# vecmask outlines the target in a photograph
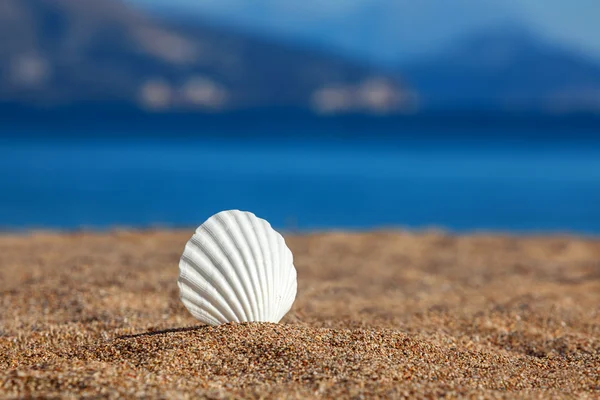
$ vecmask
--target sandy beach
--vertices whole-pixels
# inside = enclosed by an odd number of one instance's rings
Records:
[[[216,327],[200,326],[179,301],[177,283],[179,257],[192,231],[113,231],[106,233],[39,233],[0,236],[0,398],[43,397],[72,398],[93,397],[192,398],[441,398],[600,398],[600,240],[568,237],[516,237],[496,235],[453,236],[438,232],[329,233],[306,235],[286,235],[298,272],[298,296],[292,309],[280,324],[229,324]]]

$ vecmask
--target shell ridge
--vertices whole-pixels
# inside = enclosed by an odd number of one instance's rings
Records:
[[[268,231],[264,231],[264,225],[259,221],[263,220],[256,218],[251,220],[251,226],[257,237],[263,260],[263,270],[265,286],[265,294],[267,299],[265,311],[265,321],[271,321],[271,317],[274,313],[274,307],[272,302],[274,290],[274,283],[270,271],[272,271],[272,262],[271,253],[269,250],[270,247],[268,243]]]
[[[285,288],[281,305],[280,314],[280,320],[290,310],[297,293],[297,272],[293,264],[293,255],[287,246],[283,237],[284,255],[283,266],[293,266],[285,271],[285,276],[282,282],[282,287]]]
[[[277,286],[278,280],[278,265],[279,259],[273,259],[271,256],[270,271],[271,275],[270,279],[272,283],[271,288],[272,289],[271,296],[271,301],[273,305],[272,311],[269,316],[269,321],[274,322],[278,322],[273,320],[279,313],[277,300],[279,293]],[[275,249],[278,245],[274,235],[272,233],[272,228],[266,220],[261,220],[262,228],[266,234],[270,249]],[[275,239],[275,243],[273,242]]]
[[[181,301],[192,315],[204,323],[211,325],[218,325],[229,322],[243,322],[260,321],[278,323],[293,306],[297,291],[297,271],[293,263],[293,254],[287,246],[284,236],[271,227],[269,222],[250,212],[237,210],[225,210],[213,215],[200,225],[187,243],[179,262],[179,274],[178,283]]]
[[[206,222],[204,228],[207,233],[213,240],[216,245],[215,250],[219,251],[221,256],[228,262],[228,272],[230,272],[231,280],[235,282],[235,296],[242,305],[243,315],[240,319],[240,321],[251,321],[253,316],[251,307],[249,303],[249,297],[244,280],[237,268],[235,268],[236,263],[232,260],[230,252],[223,237],[219,234],[225,232],[225,236],[227,236],[227,229],[221,225],[220,220],[217,213],[217,217]],[[218,223],[214,222],[216,220],[220,221]]]
[[[206,245],[210,245],[210,241],[201,233],[193,236],[191,240],[188,242],[191,247],[190,251],[193,256],[205,257],[208,261],[205,265],[209,265],[213,268],[208,269],[200,267],[201,263],[195,264],[199,270],[203,270],[213,281],[218,283],[215,287],[217,292],[219,293],[227,304],[229,309],[234,316],[233,320],[239,322],[243,313],[243,307],[239,300],[235,294],[234,287],[230,277],[226,272],[227,267],[222,264],[225,260],[219,260],[212,251],[208,250]]]
[[[247,257],[243,248],[248,246],[248,238],[244,236],[242,230],[235,230],[236,221],[234,212],[227,212],[225,213],[220,213],[215,217],[220,223],[224,233],[234,245],[227,251],[227,255],[233,258],[232,265],[240,265],[244,268],[235,268],[235,270],[245,275],[240,279],[244,288],[245,293],[250,302],[250,306],[252,314],[249,321],[259,320],[259,313],[258,304],[254,287],[256,287],[256,281],[251,270],[256,269],[251,267],[249,257]]]
[[[293,263],[293,257],[291,252],[288,247],[284,237],[282,235],[281,241],[283,258],[282,265],[283,277],[281,283],[283,289],[280,310],[281,319],[288,312],[295,298],[295,292],[292,299],[291,296],[292,291],[295,291],[296,279],[296,270]]]
[[[282,308],[280,316],[282,317],[289,312],[292,307],[293,303],[297,293],[297,281],[295,276],[289,280],[286,291],[287,294],[284,302],[283,303],[284,307]]]
[[[286,255],[284,249],[286,246],[283,238],[277,231],[273,231],[272,235],[275,236],[275,240],[277,241],[279,258],[276,266],[277,282],[277,286],[279,289],[276,297],[277,303],[277,314],[280,315],[283,301],[286,294],[285,290],[287,289],[286,284],[287,270],[284,269],[286,265]]]
[[[231,304],[227,300],[228,297],[222,293],[226,290],[222,287],[223,283],[218,281],[214,276],[210,274],[204,269],[199,267],[199,266],[185,251],[181,258],[180,263],[184,263],[191,267],[192,271],[199,276],[206,282],[212,286],[214,290],[210,293],[218,295],[219,299],[217,299],[220,306],[219,309],[223,315],[231,319],[236,320],[237,316]],[[180,280],[188,277],[188,273],[185,272],[180,275]],[[196,251],[191,248],[189,252],[193,253]],[[205,293],[209,293],[206,289]]]
[[[206,312],[203,308],[199,307],[193,302],[186,298],[181,298],[184,305],[194,317],[198,319],[202,322],[206,324],[215,326],[221,324],[221,322],[213,316]]]
[[[256,251],[256,247],[258,246],[256,234],[252,229],[248,230],[248,225],[250,225],[250,213],[246,212],[237,212],[232,214],[234,219],[239,227],[240,228],[240,232],[246,240],[247,247],[243,249],[249,253],[249,257],[243,257],[250,272],[254,290],[258,312],[257,318],[262,321],[265,317],[265,307],[266,299],[264,295],[262,272],[263,272],[264,268],[262,257],[260,259]]]
[[[222,314],[214,304],[207,300],[201,294],[206,292],[195,292],[197,287],[191,282],[187,280],[181,280],[180,282],[181,300],[189,303],[193,305],[196,311],[208,316],[212,319],[218,321],[220,324],[231,319]],[[192,315],[196,316],[193,311]]]
[[[214,248],[219,246],[215,242],[214,238],[205,230],[193,236],[190,242],[194,244],[202,254],[204,254],[219,273],[228,284],[228,292],[224,293],[224,297],[230,305],[232,310],[235,314],[238,322],[242,321],[245,317],[245,310],[238,296],[235,295],[236,286],[227,270],[232,268],[223,264],[229,261],[225,258],[219,259],[218,255],[213,253]],[[214,244],[213,249],[207,249],[203,242]]]
[[[211,300],[211,296],[200,297],[198,293],[204,293],[209,294],[209,291],[203,288],[187,276],[179,278],[181,292],[188,291],[187,296],[179,296],[183,299],[185,299],[206,312],[220,322],[228,321],[228,317],[224,315],[217,305]]]

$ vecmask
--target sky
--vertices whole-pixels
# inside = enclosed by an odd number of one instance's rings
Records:
[[[183,11],[215,19],[222,22],[254,29],[265,33],[336,48],[343,52],[390,63],[410,60],[441,50],[451,42],[478,30],[509,23],[516,23],[531,29],[534,33],[580,51],[600,61],[600,0],[351,0],[128,0],[144,6]]]

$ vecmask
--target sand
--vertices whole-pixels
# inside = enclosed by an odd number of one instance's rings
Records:
[[[153,231],[142,232],[116,231],[105,233],[39,233],[0,236],[0,398],[36,397],[251,398],[455,398],[600,398],[600,240],[566,237],[451,236],[440,232],[414,232],[335,233],[285,236],[295,256],[299,280],[298,297],[291,311],[280,324],[229,324],[216,327],[199,326],[179,301],[177,285],[178,259],[191,231]]]

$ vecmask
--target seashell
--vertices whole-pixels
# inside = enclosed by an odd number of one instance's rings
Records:
[[[293,264],[293,256],[284,239],[266,220],[256,217],[253,213],[236,210],[218,212],[201,225],[187,243],[180,261],[178,284],[182,302],[193,316],[206,324],[215,325],[230,322],[247,322],[254,321],[279,322],[290,309],[295,299],[297,288],[296,270]]]

